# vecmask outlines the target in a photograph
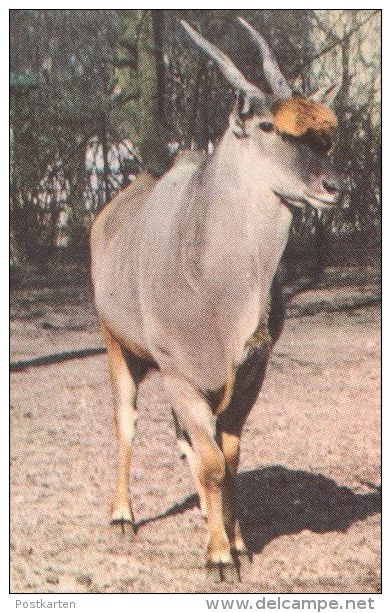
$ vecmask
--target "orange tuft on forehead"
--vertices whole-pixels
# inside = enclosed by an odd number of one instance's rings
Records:
[[[302,97],[295,97],[283,101],[276,109],[274,113],[274,123],[276,128],[279,132],[298,137],[302,136],[310,131],[320,134],[329,134],[333,128],[337,127],[337,118],[334,112],[324,105]]]

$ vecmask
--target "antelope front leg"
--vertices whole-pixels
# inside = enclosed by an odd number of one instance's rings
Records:
[[[111,523],[119,526],[123,534],[128,533],[130,537],[134,532],[134,520],[129,493],[129,475],[133,441],[137,416],[135,405],[137,390],[136,384],[128,368],[120,346],[103,325],[102,332],[107,348],[109,367],[114,395],[116,432],[117,432],[117,486],[112,508]]]
[[[222,452],[215,440],[215,419],[209,406],[202,395],[184,379],[178,376],[170,375],[164,375],[165,387],[181,423],[186,430],[190,439],[195,461],[197,478],[203,490],[207,515],[208,536],[207,553],[207,568],[216,569],[220,579],[226,578],[226,573],[235,568],[231,552],[230,542],[225,530],[223,515],[223,501],[222,486],[225,476],[225,460]]]
[[[201,514],[204,519],[207,520],[207,509],[205,493],[205,489],[203,485],[200,481],[198,476],[199,472],[197,460],[193,450],[190,444],[186,441],[181,440],[178,444],[181,452],[186,458],[195,483],[199,498]]]

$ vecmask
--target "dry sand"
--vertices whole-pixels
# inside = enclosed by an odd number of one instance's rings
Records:
[[[134,511],[140,528],[133,542],[122,539],[109,524],[110,503],[114,488],[115,448],[110,390],[105,355],[26,370],[12,375],[12,513],[11,517],[12,557],[11,591],[18,592],[375,592],[380,590],[380,498],[378,488],[380,477],[380,336],[378,307],[289,319],[271,360],[263,390],[247,422],[243,438],[239,483],[239,512],[245,540],[255,555],[241,582],[217,584],[207,579],[204,570],[205,526],[200,514],[188,466],[179,459],[170,412],[164,397],[158,375],[152,375],[144,382],[139,398],[139,418],[131,480]],[[13,304],[12,351],[15,359],[101,344],[92,310],[76,290],[75,300],[52,301],[41,292],[23,301],[23,291]]]

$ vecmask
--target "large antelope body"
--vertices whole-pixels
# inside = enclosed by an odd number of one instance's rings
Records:
[[[339,194],[338,180],[327,159],[331,130],[337,125],[334,113],[323,104],[301,97],[294,97],[264,39],[246,22],[240,19],[261,51],[264,72],[274,93],[269,97],[245,79],[229,58],[185,23],[181,22],[194,42],[212,58],[238,93],[238,100],[221,141],[211,156],[191,153],[182,155],[170,171],[159,180],[145,173],[110,203],[98,217],[92,230],[92,272],[96,304],[106,344],[115,399],[118,442],[118,484],[112,512],[112,523],[131,526],[134,520],[128,491],[131,450],[137,416],[136,403],[137,387],[150,368],[159,369],[171,404],[181,450],[187,456],[208,525],[207,565],[222,570],[246,551],[235,512],[235,478],[238,466],[240,437],[244,422],[260,391],[270,351],[282,328],[283,313],[272,292],[272,283],[288,237],[293,207],[308,203],[316,207],[333,207]]]

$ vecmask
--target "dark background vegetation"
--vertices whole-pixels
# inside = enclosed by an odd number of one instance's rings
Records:
[[[46,275],[54,263],[74,261],[87,271],[89,230],[96,213],[145,166],[157,174],[164,172],[175,149],[192,146],[205,148],[223,133],[234,95],[218,71],[192,46],[176,20],[183,17],[230,56],[249,79],[265,88],[256,49],[236,21],[237,14],[247,18],[266,38],[277,55],[280,66],[294,87],[309,94],[319,86],[338,81],[342,84],[335,105],[341,126],[333,154],[337,166],[346,178],[347,192],[334,214],[319,216],[312,208],[296,214],[285,258],[285,269],[291,277],[328,266],[379,267],[380,229],[380,10],[37,10],[23,9],[10,11],[11,109],[11,273],[15,283],[38,273]]]

